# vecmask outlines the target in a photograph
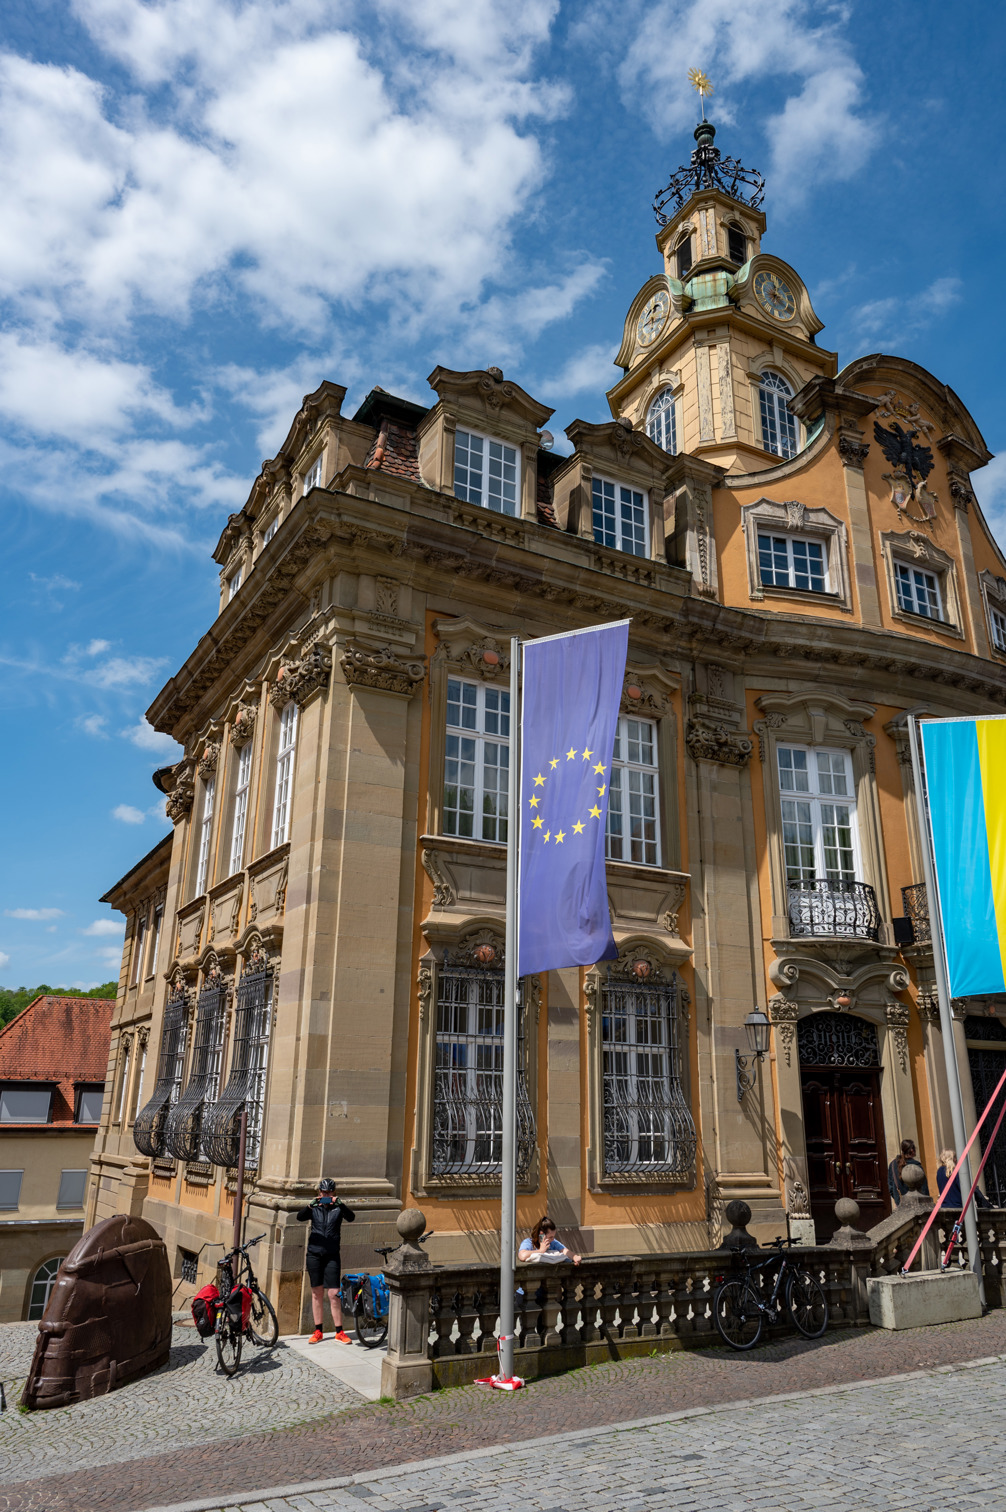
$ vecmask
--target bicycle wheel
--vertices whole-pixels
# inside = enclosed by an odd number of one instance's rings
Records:
[[[723,1283],[714,1296],[714,1315],[717,1329],[726,1343],[735,1350],[748,1350],[756,1345],[761,1335],[763,1323],[763,1317],[760,1303],[756,1293],[748,1282],[741,1280],[733,1280]]]
[[[219,1365],[227,1376],[234,1376],[239,1368],[241,1356],[243,1337],[241,1329],[233,1324],[230,1318],[225,1315],[219,1320],[216,1333],[216,1346]]]
[[[256,1286],[252,1291],[252,1298],[250,1311],[248,1333],[253,1343],[264,1348],[273,1348],[278,1340],[278,1320],[270,1301]]]
[[[376,1320],[364,1305],[361,1297],[355,1311],[355,1329],[359,1342],[368,1348],[372,1349],[380,1346],[386,1338],[388,1329],[388,1316]]]
[[[829,1310],[826,1296],[818,1281],[806,1270],[793,1270],[786,1280],[785,1301],[792,1320],[800,1332],[809,1338],[817,1338],[824,1334],[828,1324]]]

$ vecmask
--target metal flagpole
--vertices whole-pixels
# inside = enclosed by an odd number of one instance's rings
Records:
[[[517,933],[518,856],[520,809],[520,744],[521,732],[520,637],[511,637],[510,692],[510,724],[505,946],[501,1206],[500,1249],[500,1306],[499,1373],[503,1383],[513,1380],[515,1279],[516,1169],[517,1014]]]
[[[932,834],[928,809],[928,799],[916,716],[909,715],[907,720],[915,785],[915,793],[928,904],[939,1010],[955,1144],[958,1151],[963,1152],[968,1142],[959,1067],[954,1036],[945,945],[932,849]],[[964,1217],[970,1264],[978,1278],[981,1303],[986,1304],[975,1208],[973,1202],[966,1210]],[[965,1155],[961,1174],[970,1186],[972,1180],[970,1156]]]

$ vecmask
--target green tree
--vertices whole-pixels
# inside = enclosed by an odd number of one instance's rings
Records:
[[[0,1029],[7,1024],[40,995],[68,996],[109,999],[114,1000],[117,994],[117,982],[111,981],[86,991],[73,988],[55,987],[44,984],[34,987],[0,988]]]

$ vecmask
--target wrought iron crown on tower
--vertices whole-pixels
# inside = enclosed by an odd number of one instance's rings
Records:
[[[760,208],[765,193],[765,179],[756,171],[745,168],[738,160],[723,156],[714,144],[715,127],[704,119],[695,129],[696,149],[692,152],[690,164],[679,168],[672,176],[668,185],[657,194],[653,206],[657,222],[663,227],[692,195],[704,189],[714,188],[755,209]]]

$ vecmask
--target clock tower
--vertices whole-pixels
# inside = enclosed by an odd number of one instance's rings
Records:
[[[680,168],[654,202],[662,267],[638,292],[629,309],[616,362],[624,374],[607,395],[614,417],[626,417],[667,451],[696,454],[734,474],[759,471],[794,457],[812,437],[789,403],[812,377],[836,375],[838,357],[815,342],[822,327],[801,277],[779,257],[762,251],[764,179],[732,158],[724,158],[715,144],[715,127],[704,119],[695,130],[696,146],[689,165]]]

